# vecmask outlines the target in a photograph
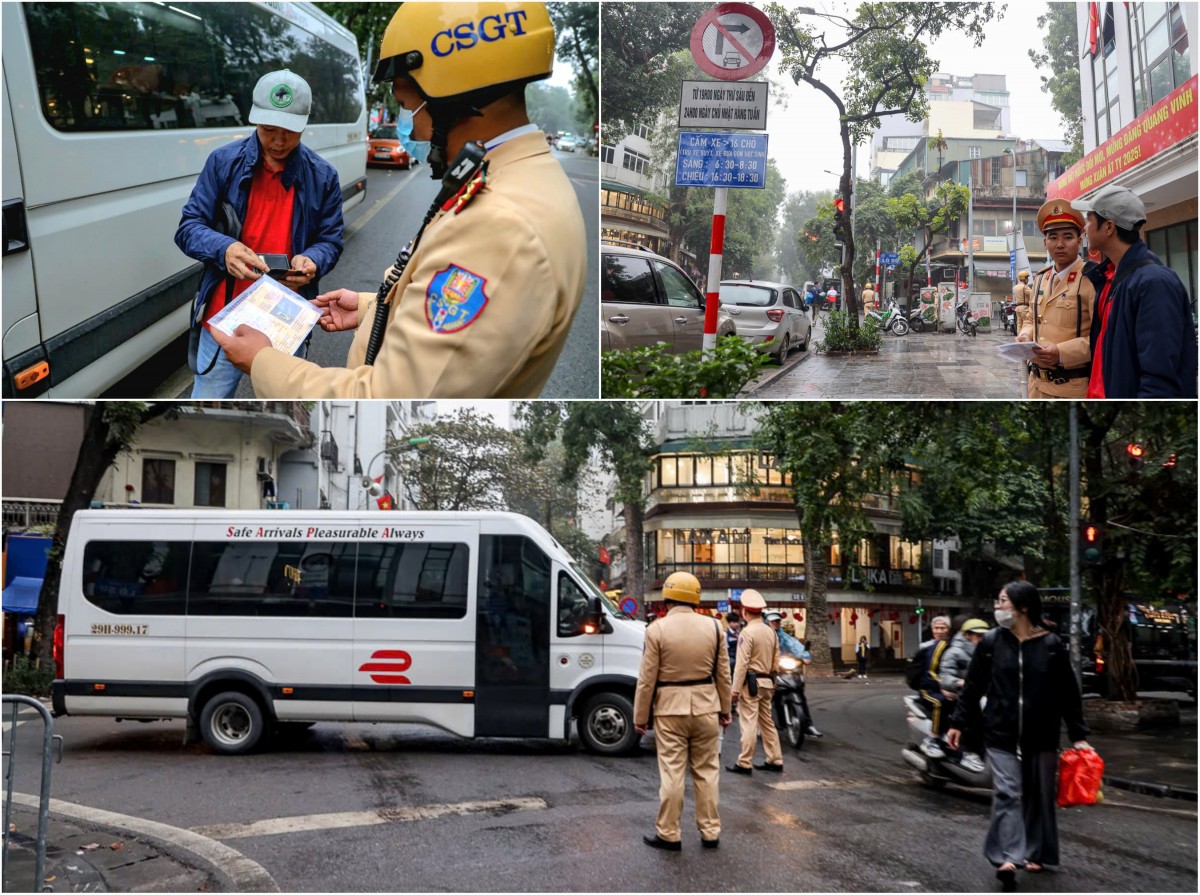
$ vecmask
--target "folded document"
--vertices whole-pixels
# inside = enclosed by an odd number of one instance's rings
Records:
[[[241,324],[246,324],[268,335],[273,347],[288,354],[294,354],[316,324],[321,312],[300,295],[268,277],[263,276],[210,320],[210,325],[231,336]]]

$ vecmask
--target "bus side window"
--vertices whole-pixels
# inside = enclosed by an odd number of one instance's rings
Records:
[[[185,611],[186,586],[190,544],[185,542],[129,541],[89,541],[85,546],[82,591],[88,602],[110,613],[121,614],[183,615]]]

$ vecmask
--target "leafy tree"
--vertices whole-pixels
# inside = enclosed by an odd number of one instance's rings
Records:
[[[887,402],[765,402],[753,440],[756,447],[773,454],[779,471],[789,480],[803,542],[805,567],[806,611],[810,631],[820,631],[828,613],[827,593],[830,556],[835,538],[846,558],[854,546],[874,532],[866,507],[868,495],[891,492],[894,479],[906,468],[905,449],[916,440],[923,414],[913,413],[911,405]],[[828,673],[833,672],[828,637],[812,636],[813,666]]]
[[[812,262],[809,257],[811,237],[806,231],[806,222],[816,215],[818,201],[830,201],[833,197],[829,191],[819,192],[801,191],[787,195],[782,207],[782,225],[778,233],[776,244],[776,254],[785,279],[800,286],[805,280],[818,281],[822,264]]]
[[[570,402],[539,401],[518,403],[516,415],[526,447],[526,458],[540,462],[552,442],[560,439],[563,449],[563,475],[566,482],[575,482],[593,454],[597,455],[606,470],[616,477],[614,499],[623,504],[625,531],[626,582],[624,593],[644,605],[645,575],[643,550],[645,501],[644,484],[653,447],[649,438],[648,425],[632,402]]]
[[[360,62],[364,67],[364,80],[369,101],[373,103],[384,102],[394,115],[396,104],[392,98],[389,84],[374,85],[370,80],[374,72],[374,64],[378,62],[382,39],[388,24],[396,11],[398,4],[370,2],[317,2],[316,6],[353,33],[357,40],[360,56]],[[372,59],[372,70],[365,70],[367,58]]]
[[[133,444],[140,429],[152,420],[173,417],[178,414],[180,405],[168,402],[149,404],[125,401],[91,403],[84,410],[85,424],[74,470],[57,518],[44,580],[39,596],[35,625],[33,649],[36,658],[43,668],[52,667],[53,655],[53,635],[57,620],[63,556],[74,513],[90,506],[102,478],[120,454]]]
[[[560,443],[549,444],[542,461],[532,464],[524,462],[520,454],[512,458],[512,474],[502,485],[508,510],[524,514],[540,522],[586,570],[593,570],[597,563],[597,544],[583,532],[579,525],[580,491],[587,491],[591,500],[599,499],[595,474],[589,469],[582,469],[573,482],[568,482],[565,473],[565,453]],[[518,451],[525,449],[517,438]]]
[[[938,184],[932,197],[927,198],[923,189],[919,188],[890,198],[885,202],[886,211],[893,221],[895,227],[903,231],[917,230],[924,232],[924,246],[919,252],[913,246],[904,246],[900,254],[905,277],[912,284],[916,268],[921,264],[931,249],[935,236],[948,232],[955,221],[967,214],[970,201],[970,189],[948,180]]]
[[[565,88],[538,82],[529,85],[526,92],[527,110],[531,121],[537,124],[547,133],[555,133],[559,131],[573,131],[579,128],[579,115],[581,108],[573,99],[569,91]]]
[[[496,425],[492,419],[469,407],[460,407],[455,413],[411,428],[406,438],[429,438],[429,444],[414,449],[399,443],[389,444],[389,458],[396,469],[406,497],[420,510],[502,510],[507,508],[504,490],[516,462],[520,444],[513,433]]]
[[[604,89],[604,119],[602,123],[602,143],[614,145],[641,125],[656,127],[660,113],[678,101],[679,81],[669,70],[669,57],[680,51],[687,52],[692,26],[709,7],[707,3],[661,2],[605,2],[601,19],[601,53]]]
[[[914,122],[924,120],[929,110],[923,86],[939,65],[928,53],[928,46],[942,33],[953,30],[966,32],[979,47],[986,35],[986,26],[997,14],[994,3],[899,3],[863,2],[856,8],[853,19],[827,14],[814,14],[808,6],[788,9],[774,2],[766,7],[775,23],[782,56],[781,67],[798,84],[807,83],[829,98],[837,108],[843,152],[843,168],[839,190],[845,201],[845,219],[836,225],[837,238],[845,241],[847,265],[842,271],[843,289],[852,326],[857,326],[858,305],[854,287],[855,240],[848,226],[853,200],[852,144],[863,143],[884,116],[901,115]],[[820,68],[829,59],[840,59],[850,73],[838,90],[821,79]],[[829,25],[838,26],[842,33],[829,41],[824,30]]]
[[[1040,77],[1044,92],[1050,93],[1052,106],[1060,115],[1071,150],[1062,157],[1063,165],[1070,165],[1082,157],[1084,148],[1082,104],[1079,71],[1080,52],[1077,29],[1075,3],[1047,3],[1047,11],[1037,18],[1037,26],[1042,32],[1042,53],[1032,49],[1027,51],[1030,58],[1038,68],[1049,71],[1050,75]]]
[[[597,78],[598,61],[599,5],[594,2],[574,2],[553,2],[546,4],[556,31],[558,59],[570,61],[575,73],[575,94],[581,98],[583,109],[581,113],[587,125],[598,119],[599,101]]]

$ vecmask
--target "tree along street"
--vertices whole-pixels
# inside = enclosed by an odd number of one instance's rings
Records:
[[[645,848],[640,835],[653,829],[659,776],[651,749],[629,758],[598,758],[578,748],[531,740],[462,740],[415,725],[317,725],[310,731],[246,757],[218,757],[201,745],[183,747],[181,722],[136,723],[68,717],[55,723],[65,740],[64,761],[54,767],[52,794],[57,799],[157,821],[211,837],[261,865],[285,891],[991,891],[993,870],[981,854],[989,807],[986,794],[924,786],[898,755],[904,736],[903,684],[898,678],[810,682],[810,704],[825,737],[807,741],[800,756],[785,751],[783,776],[741,778],[722,773],[720,851],[700,849],[690,806],[684,813],[684,853],[675,856]],[[1195,804],[1108,789],[1101,805],[1058,811],[1065,865],[1059,872],[1022,879],[1022,891],[1196,891],[1197,858]],[[38,752],[22,742],[16,771],[17,791],[35,791]],[[737,752],[737,726],[725,734],[722,761],[729,763]],[[34,723],[18,730],[30,743],[41,734]]]

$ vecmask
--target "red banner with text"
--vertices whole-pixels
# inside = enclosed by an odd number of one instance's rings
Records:
[[[1048,186],[1047,199],[1072,200],[1111,180],[1197,133],[1197,114],[1196,103],[1197,75],[1190,79],[1130,124],[1116,133],[1112,138],[1084,157]]]

